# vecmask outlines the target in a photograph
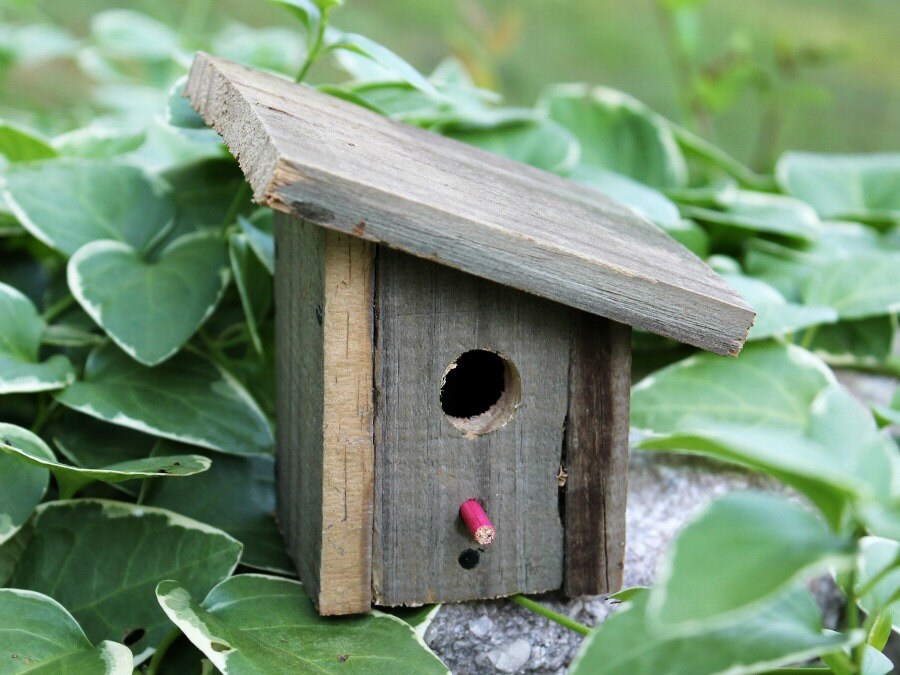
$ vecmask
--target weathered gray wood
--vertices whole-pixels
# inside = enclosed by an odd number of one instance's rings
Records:
[[[276,269],[278,513],[279,523],[307,591],[322,614],[341,614],[367,611],[371,604],[371,557],[373,457],[373,247],[362,240],[279,215],[276,219]]]
[[[568,412],[564,455],[565,473],[565,592],[570,596],[616,592],[621,587],[625,552],[625,520],[627,487],[631,354],[631,327],[579,311],[575,311],[573,319]]]
[[[407,126],[313,89],[200,53],[195,60],[184,92],[193,106],[225,140],[252,185],[257,201],[327,227],[375,241],[470,273],[718,353],[737,354],[755,317],[752,308],[703,262],[649,222],[595,190],[423,130]]]
[[[465,600],[560,588],[563,575],[563,532],[559,512],[557,477],[561,459],[568,379],[570,308],[395,251],[379,248],[377,259],[375,535],[373,545],[373,581],[376,604],[393,605]],[[464,352],[474,349],[492,350],[508,357],[520,373],[521,404],[510,423],[485,435],[468,438],[448,421],[441,407],[440,390],[446,367]],[[457,560],[463,550],[479,548],[462,524],[457,511],[466,499],[481,499],[497,531],[495,542],[485,546],[478,568],[465,570]]]

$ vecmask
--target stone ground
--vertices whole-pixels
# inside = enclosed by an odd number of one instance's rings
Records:
[[[624,586],[649,585],[654,579],[656,569],[671,540],[685,522],[712,500],[732,490],[752,489],[779,489],[777,484],[760,476],[698,458],[678,455],[636,452],[631,455],[628,496],[627,535]],[[492,673],[564,673],[580,644],[581,636],[509,601],[498,600],[445,605],[438,612],[426,634],[426,641],[456,675]],[[590,626],[603,621],[612,609],[603,596],[587,596],[568,600],[549,594],[537,599],[557,611]],[[842,372],[838,378],[859,397],[868,402],[887,403],[896,384],[892,379]],[[835,626],[841,611],[840,598],[829,579],[814,582],[813,588],[824,609],[826,625]]]

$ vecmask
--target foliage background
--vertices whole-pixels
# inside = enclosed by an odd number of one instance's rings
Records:
[[[380,38],[428,72],[449,52],[457,54],[427,78],[399,57],[360,34],[317,30],[334,0],[277,0],[293,14],[258,3],[134,3],[174,29],[135,12],[109,11],[106,3],[21,2],[6,3],[0,31],[2,194],[0,231],[0,586],[0,673],[66,658],[71,672],[160,672],[292,672],[379,664],[387,671],[439,672],[442,666],[421,640],[429,611],[330,620],[317,617],[295,581],[273,521],[272,248],[269,211],[254,208],[233,161],[172,88],[198,47],[295,76],[304,58],[339,56],[311,72],[331,93],[605,190],[645,214],[721,272],[758,310],[759,318],[739,360],[724,359],[637,332],[632,413],[634,448],[697,453],[771,475],[807,498],[805,506],[781,496],[748,492],[719,499],[688,525],[673,546],[652,589],[627,591],[620,611],[593,632],[522,597],[520,603],[587,636],[573,669],[577,672],[755,673],[814,659],[819,673],[883,675],[892,667],[879,652],[900,622],[900,458],[889,425],[900,423],[900,398],[870,410],[837,383],[831,368],[846,367],[898,376],[897,313],[900,308],[900,153],[844,156],[782,152],[786,147],[833,151],[895,149],[896,59],[889,58],[896,5],[880,2],[792,4],[659,0],[655,3],[364,3],[342,10],[337,26]],[[827,630],[803,581],[830,571],[848,602],[838,631]],[[507,90],[507,103],[471,84],[469,72],[480,86]],[[588,86],[545,86],[558,80],[586,79]],[[16,641],[24,620],[35,639]]]

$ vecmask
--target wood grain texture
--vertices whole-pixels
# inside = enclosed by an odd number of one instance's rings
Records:
[[[722,354],[737,354],[755,317],[751,307],[698,258],[642,217],[593,189],[396,121],[290,81],[200,53],[195,60],[184,92],[195,109],[219,133],[238,160],[259,202],[330,228],[361,237],[602,316]]]
[[[616,592],[621,587],[624,562],[627,483],[631,356],[631,328],[626,325],[575,310],[573,318],[568,411],[564,460],[567,474],[565,488],[565,593],[570,596]]]
[[[563,531],[559,513],[557,476],[560,464],[568,393],[570,308],[380,246],[376,266],[376,467],[373,581],[376,604],[393,605],[469,600],[560,588],[563,575]],[[447,420],[440,403],[440,388],[447,367],[462,354],[473,349],[493,350],[507,357],[519,370],[522,402],[511,421],[489,434],[468,438]],[[497,532],[494,542],[484,547],[478,567],[467,571],[457,561],[463,550],[479,548],[459,518],[458,508],[469,498],[480,499]]]
[[[371,548],[374,456],[373,433],[373,247],[365,241],[280,215],[276,220],[277,253],[276,288],[278,423],[278,504],[280,525],[305,586],[321,614],[340,614],[368,611],[371,604]]]

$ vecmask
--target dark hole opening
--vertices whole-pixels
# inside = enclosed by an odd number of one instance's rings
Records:
[[[456,360],[454,368],[450,369],[445,378],[440,397],[442,409],[449,417],[468,418],[480,415],[488,411],[500,398],[506,386],[504,361],[500,355],[486,350],[473,350],[464,353]]]
[[[144,628],[139,627],[128,630],[123,636],[122,643],[130,647],[139,642],[144,636],[146,632]]]
[[[471,570],[478,566],[480,561],[480,555],[478,551],[471,549],[466,549],[458,556],[458,562],[463,569]]]

